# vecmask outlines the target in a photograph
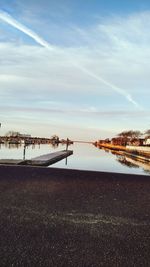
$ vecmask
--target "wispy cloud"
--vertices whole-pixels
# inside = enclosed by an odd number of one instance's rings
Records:
[[[140,105],[133,99],[131,95],[124,90],[125,89],[120,88],[117,86],[104,79],[99,75],[97,75],[86,68],[84,67],[79,66],[81,69],[82,70],[90,76],[96,79],[102,83],[109,87],[116,92],[123,96],[132,104],[136,107],[140,109],[141,109]]]
[[[75,136],[81,134],[75,128],[84,128],[84,134],[94,135],[96,130],[97,138],[100,138],[102,128],[110,131],[113,129],[118,132],[123,129],[144,129],[148,127],[149,123],[149,114],[150,82],[149,75],[150,63],[149,59],[150,49],[149,43],[150,39],[149,29],[150,21],[150,13],[140,13],[120,18],[119,16],[102,20],[98,23],[87,27],[81,25],[76,28],[63,29],[63,43],[59,34],[63,26],[58,23],[56,32],[51,24],[51,31],[49,31],[49,24],[40,18],[42,22],[41,26],[30,18],[30,20],[23,18],[25,25],[31,25],[30,28],[39,30],[38,41],[34,38],[37,34],[29,29],[22,31],[23,25],[19,26],[18,30],[29,36],[39,44],[32,45],[28,44],[30,38],[24,38],[19,40],[13,29],[10,33],[10,27],[7,28],[8,21],[4,20],[7,24],[1,23],[0,28],[5,31],[5,39],[0,40],[0,107],[1,121],[8,125],[8,130],[10,125],[21,131],[29,125],[31,133],[38,133],[43,135],[43,132],[63,133],[67,130],[71,135],[71,130]],[[140,110],[138,103],[142,106],[144,106],[144,110]],[[42,25],[46,25],[43,34]],[[13,20],[15,19],[6,13],[8,17]],[[46,36],[47,43],[41,36]],[[50,45],[55,43],[60,44],[57,46]],[[39,131],[39,123],[43,125]],[[88,126],[93,130],[88,132]],[[8,24],[16,28],[14,24]],[[15,23],[21,23],[15,20]],[[24,35],[20,33],[21,38]],[[29,31],[32,35],[28,35]]]
[[[149,117],[150,115],[150,111],[133,111],[115,110],[105,111],[99,110],[93,107],[83,108],[76,108],[72,107],[71,109],[68,105],[68,107],[60,107],[62,108],[57,107],[57,105],[51,108],[49,107],[31,107],[15,105],[16,106],[10,105],[9,106],[5,105],[6,106],[1,105],[0,110],[2,112],[9,112],[7,113],[15,112],[25,114],[45,114],[46,116],[52,114],[56,114],[60,115],[63,114],[67,115],[76,116],[76,115],[84,117],[84,119],[88,118],[89,116],[94,117],[96,118],[98,115],[99,119],[100,117],[111,118],[120,118],[118,117],[125,118],[136,118]]]
[[[98,75],[86,67],[81,65],[77,60],[73,60],[75,61],[72,61],[72,64],[77,67],[82,71],[91,77],[111,88],[111,89],[124,97],[134,106],[138,108],[140,108],[140,106],[132,97],[126,90],[122,89],[110,82],[105,79],[99,75]],[[2,11],[0,11],[0,19],[7,23],[16,28],[22,32],[29,36],[33,39],[39,44],[44,47],[52,51],[54,50],[54,47],[47,42],[42,38],[30,29],[25,26],[13,18],[13,17],[6,13]],[[71,55],[68,54],[68,56],[71,60]],[[63,49],[60,53],[64,53]]]

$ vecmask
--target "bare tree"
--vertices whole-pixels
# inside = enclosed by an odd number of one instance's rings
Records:
[[[132,131],[131,137],[134,138],[138,138],[143,134],[139,131]]]
[[[118,136],[126,138],[138,138],[143,134],[139,131],[136,131],[130,130],[128,131],[124,131],[118,134]]]
[[[146,130],[145,134],[149,136],[150,136],[150,129]]]

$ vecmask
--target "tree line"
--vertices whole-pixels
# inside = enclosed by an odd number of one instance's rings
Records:
[[[150,129],[147,130],[143,133],[140,131],[128,130],[130,131],[124,131],[118,134],[119,137],[130,138],[138,138],[144,134],[148,136],[150,136]]]

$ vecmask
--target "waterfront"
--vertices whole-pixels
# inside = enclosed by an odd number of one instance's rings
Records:
[[[77,143],[73,143],[75,144],[69,146],[69,150],[73,150],[73,155],[72,155],[66,159],[62,160],[48,167],[52,168],[54,167],[61,168],[76,169],[83,170],[102,171],[124,173],[139,174],[150,175],[150,165],[148,164],[139,162],[127,157],[120,155],[115,154],[115,152],[107,149],[100,149],[91,144]],[[26,159],[30,159],[37,156],[45,154],[52,153],[57,151],[64,150],[67,146],[60,144],[56,146],[50,144],[42,145],[31,145],[26,147],[25,156]],[[24,149],[23,145],[21,146],[12,145],[8,146],[1,144],[0,155],[0,159],[23,159],[23,155]]]

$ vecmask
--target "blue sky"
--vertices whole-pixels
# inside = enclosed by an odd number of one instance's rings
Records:
[[[149,78],[150,64],[149,56],[150,52],[150,1],[129,0],[123,1],[116,0],[112,1],[92,1],[88,0],[72,1],[66,0],[52,1],[44,0],[40,1],[30,0],[20,1],[14,0],[8,1],[0,0],[0,106],[1,134],[5,134],[9,130],[15,130],[33,135],[46,136],[57,134],[61,137],[79,138],[89,140],[95,140],[106,137],[111,137],[123,130],[134,129],[143,131],[150,128],[149,114],[150,82]]]

